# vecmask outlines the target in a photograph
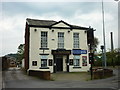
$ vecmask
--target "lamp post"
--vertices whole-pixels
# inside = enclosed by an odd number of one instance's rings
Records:
[[[103,36],[104,48],[104,54],[103,52],[104,58],[104,63],[106,64],[104,64],[106,69],[107,65],[106,60],[106,49],[105,36],[105,29],[104,16],[104,9],[103,0],[102,1],[102,13],[103,25]]]

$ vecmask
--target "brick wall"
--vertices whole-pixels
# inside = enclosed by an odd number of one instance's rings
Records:
[[[32,76],[36,76],[42,78],[40,79],[49,80],[51,79],[50,76],[50,71],[39,71],[29,70],[29,75]]]

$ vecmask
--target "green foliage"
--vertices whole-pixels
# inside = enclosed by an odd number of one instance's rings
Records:
[[[17,55],[17,59],[20,63],[21,61],[24,57],[24,44],[20,44],[18,47]]]
[[[98,38],[96,37],[94,37],[94,46],[96,49],[99,43]]]
[[[110,51],[106,52],[107,66],[113,66],[120,65],[120,48],[117,48],[112,51],[108,50]],[[102,58],[98,58],[95,60],[98,60],[94,62],[94,66],[102,66]],[[98,56],[102,56],[101,52]]]
[[[107,52],[106,54],[107,58],[107,62],[108,66],[114,65],[112,66],[116,65],[120,65],[120,51],[119,53],[120,49],[120,48],[116,48],[118,49],[115,49],[112,51]]]
[[[20,44],[18,47],[18,49],[17,53],[19,54],[23,54],[24,52],[24,44]]]
[[[7,56],[11,56],[12,57],[17,58],[17,54],[15,52],[14,54],[12,53],[8,54],[7,55]]]
[[[96,56],[94,59],[94,64],[92,65],[97,66],[102,66],[102,58],[100,58]],[[97,58],[96,59],[96,57],[97,57]]]

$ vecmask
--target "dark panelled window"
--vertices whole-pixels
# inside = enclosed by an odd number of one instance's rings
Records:
[[[47,67],[47,59],[41,59],[41,67]]]
[[[37,66],[37,61],[32,61],[32,66]]]

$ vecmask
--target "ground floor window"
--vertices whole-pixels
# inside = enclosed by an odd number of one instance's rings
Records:
[[[47,63],[48,55],[41,55],[41,67],[47,67]]]
[[[32,61],[32,66],[37,66],[37,61]]]
[[[82,56],[82,66],[87,66],[87,56]]]
[[[74,64],[75,68],[76,66],[80,66],[80,56],[78,55],[74,55]]]
[[[47,67],[47,59],[41,59],[41,67]]]

